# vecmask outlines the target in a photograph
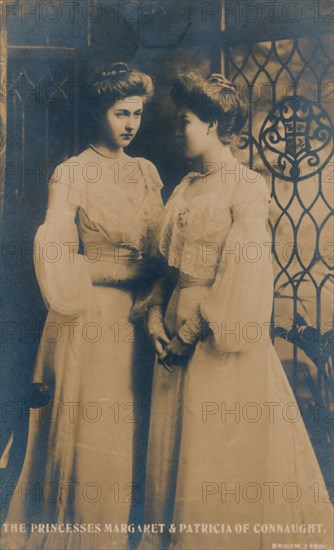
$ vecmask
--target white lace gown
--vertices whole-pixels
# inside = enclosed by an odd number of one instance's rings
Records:
[[[84,549],[127,548],[128,538],[126,533],[111,533],[104,524],[128,524],[133,510],[143,505],[143,488],[145,420],[148,416],[150,373],[154,358],[143,332],[139,334],[128,318],[139,289],[145,294],[150,285],[152,262],[157,253],[157,241],[163,205],[160,194],[161,182],[154,164],[144,159],[133,159],[131,189],[127,191],[111,177],[110,160],[103,159],[97,164],[96,154],[88,150],[57,167],[51,180],[48,207],[45,223],[38,230],[35,241],[35,267],[41,290],[49,311],[39,349],[33,381],[47,386],[51,394],[50,405],[31,411],[28,446],[24,464],[16,491],[11,501],[6,523],[26,523],[27,535],[9,534],[3,536],[2,548]],[[42,533],[31,524],[52,524],[60,526],[56,532]],[[84,254],[78,253],[79,233],[84,247]]]
[[[273,274],[271,254],[271,237],[267,224],[269,195],[264,180],[250,170],[244,180],[220,185],[220,190],[197,196],[188,203],[183,195],[193,176],[189,174],[176,189],[166,206],[159,248],[171,265],[179,269],[179,279],[166,310],[165,323],[171,335],[178,332],[189,343],[199,340],[186,367],[175,366],[172,374],[155,364],[150,425],[145,504],[145,522],[165,524],[165,535],[149,534],[142,537],[140,550],[167,547],[174,550],[204,549],[213,550],[270,550],[274,548],[333,549],[333,510],[318,463],[285,373],[269,337],[269,332],[273,295]]]

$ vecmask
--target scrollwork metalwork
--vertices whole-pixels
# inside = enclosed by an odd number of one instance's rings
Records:
[[[329,116],[319,105],[303,96],[291,96],[276,104],[265,120],[260,131],[259,148],[261,156],[269,169],[282,179],[293,181],[305,179],[313,175],[325,165],[333,151],[333,147],[329,147],[333,133],[333,125]]]

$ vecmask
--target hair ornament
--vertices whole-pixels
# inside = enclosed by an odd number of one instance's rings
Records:
[[[113,77],[129,72],[129,68],[127,64],[122,62],[116,62],[108,69],[106,69],[101,73],[102,77],[107,78]]]
[[[236,87],[232,82],[225,78],[222,74],[218,73],[214,73],[209,77],[208,82],[211,84],[219,84],[221,87],[222,91],[230,93],[232,93],[236,91]]]
[[[154,87],[151,77],[147,74],[140,71],[124,62],[117,62],[107,65],[102,72],[97,73],[92,79],[91,85],[93,89],[96,100],[95,105],[92,106],[92,111],[96,112],[100,110],[103,112],[107,107],[112,105],[118,101],[129,96],[138,96],[142,97],[144,102],[150,99],[153,95]]]
[[[113,78],[117,77],[121,75],[123,76],[127,74],[130,70],[127,64],[123,62],[116,62],[109,67],[104,69],[102,72],[97,75],[93,84],[95,88],[98,95],[109,91],[112,92],[114,84]]]

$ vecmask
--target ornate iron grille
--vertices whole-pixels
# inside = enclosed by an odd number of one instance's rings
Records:
[[[273,254],[275,265],[275,295],[272,325],[274,338],[280,336],[289,341],[291,345],[285,344],[281,356],[297,397],[323,406],[334,401],[332,344],[333,340],[332,310],[333,274],[333,212],[330,194],[333,186],[332,167],[333,144],[332,137],[333,82],[331,58],[331,37],[315,35],[307,38],[276,39],[260,42],[256,40],[241,44],[225,46],[225,70],[230,79],[247,94],[251,105],[248,127],[239,144],[241,159],[252,167],[261,170],[272,190],[270,223],[273,237]]]

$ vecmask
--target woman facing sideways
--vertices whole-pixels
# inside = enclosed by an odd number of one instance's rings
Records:
[[[170,299],[149,309],[149,322],[158,354],[154,372],[148,455],[145,506],[145,522],[165,524],[164,535],[143,535],[140,550],[151,548],[227,550],[271,550],[275,545],[296,543],[308,549],[315,543],[328,550],[333,544],[333,512],[318,463],[285,373],[269,337],[273,295],[273,275],[268,214],[269,195],[265,181],[259,174],[238,163],[231,153],[230,142],[240,132],[247,118],[247,102],[224,76],[215,73],[206,79],[190,74],[177,80],[172,89],[172,97],[178,110],[178,139],[186,157],[198,162],[200,170],[188,174],[177,187],[166,205],[160,238],[160,249],[172,270],[177,270],[178,278]]]
[[[38,230],[35,241],[35,267],[42,294],[48,309],[48,315],[40,345],[33,380],[50,393],[50,403],[31,413],[28,447],[22,473],[11,501],[6,523],[26,523],[28,539],[12,534],[4,535],[3,548],[122,549],[128,547],[128,535],[110,526],[127,524],[140,513],[141,477],[145,462],[145,417],[147,413],[150,368],[153,364],[153,351],[143,333],[130,322],[130,312],[138,296],[147,296],[156,273],[158,250],[156,241],[163,207],[160,192],[162,184],[155,166],[143,158],[130,158],[125,151],[139,130],[144,105],[154,92],[151,77],[122,63],[117,63],[97,77],[92,86],[96,92],[90,107],[94,124],[93,140],[87,149],[56,167],[50,182],[48,207],[44,224]],[[79,239],[83,248],[79,250]]]

